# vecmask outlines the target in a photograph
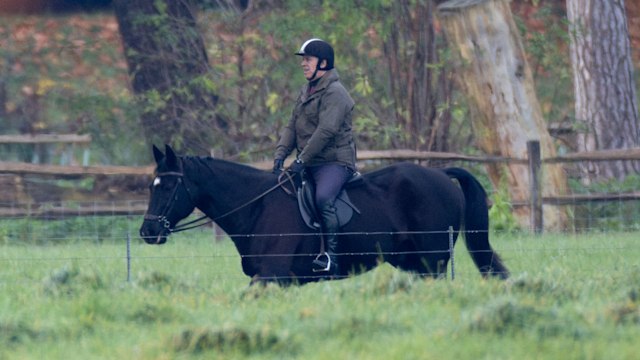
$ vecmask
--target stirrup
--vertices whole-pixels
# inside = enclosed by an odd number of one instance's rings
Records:
[[[315,259],[313,260],[313,264],[312,271],[315,272],[329,272],[330,269],[332,264],[331,258],[327,252],[326,251],[322,253],[317,255]],[[323,261],[322,257],[326,257],[326,261],[327,262]]]

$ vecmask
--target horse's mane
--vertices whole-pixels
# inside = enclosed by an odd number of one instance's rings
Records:
[[[207,156],[182,156],[183,166],[187,167],[204,168],[215,174],[216,173],[225,173],[228,171],[238,174],[247,175],[257,177],[269,177],[270,173],[247,165],[213,157]]]

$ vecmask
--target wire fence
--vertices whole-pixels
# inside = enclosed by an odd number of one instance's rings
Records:
[[[22,286],[39,285],[60,271],[71,272],[74,267],[78,271],[87,274],[96,271],[101,273],[108,272],[108,276],[103,276],[117,282],[146,283],[150,278],[166,276],[186,282],[190,286],[204,287],[212,283],[230,283],[242,287],[251,280],[241,272],[240,257],[231,247],[225,247],[222,252],[204,255],[185,251],[181,253],[157,255],[149,255],[151,252],[134,245],[131,255],[127,256],[122,243],[120,255],[76,254],[74,249],[69,249],[70,254],[62,254],[42,256],[13,256],[6,254],[0,257],[0,262],[4,269],[0,274],[0,288],[14,286],[18,283]],[[521,248],[503,246],[498,251],[505,258],[514,278],[539,270],[540,265],[522,270],[528,266],[517,263],[525,258],[553,258],[554,266],[545,271],[543,275],[550,278],[560,278],[570,272],[572,281],[588,281],[595,277],[610,276],[618,272],[639,271],[636,259],[640,254],[640,245],[629,245],[613,241],[607,246],[570,246],[559,244],[555,247],[541,248],[529,245]],[[469,265],[455,268],[453,275],[450,263],[449,274],[446,278],[452,281],[481,279],[478,270]],[[15,272],[20,272],[25,268],[29,268],[29,277],[16,276]],[[200,274],[194,281],[193,269],[197,269]],[[612,259],[605,265],[593,265],[602,263],[604,258]],[[185,250],[180,246],[172,246],[173,250]],[[296,279],[312,278],[316,276],[304,276]],[[456,254],[456,258],[461,255],[468,258],[467,254]],[[89,246],[85,249],[96,249]]]
[[[309,233],[265,234],[226,234],[214,225],[172,235],[166,246],[148,246],[139,238],[138,229],[142,222],[141,208],[145,205],[139,202],[118,202],[48,204],[49,208],[65,208],[48,217],[23,215],[1,218],[0,223],[0,263],[4,270],[0,272],[0,287],[14,286],[16,272],[26,269],[39,269],[38,274],[19,279],[21,283],[39,283],[50,274],[71,264],[80,268],[96,268],[111,272],[116,280],[132,282],[146,281],[150,274],[168,272],[179,274],[201,273],[200,282],[217,281],[241,283],[250,280],[242,272],[242,257],[227,238],[232,235],[239,241],[254,241],[269,237],[302,236],[318,236]],[[565,270],[589,276],[638,267],[636,259],[640,256],[640,245],[637,240],[640,218],[631,215],[639,211],[639,202],[620,201],[606,204],[593,204],[582,210],[573,210],[576,214],[573,227],[538,236],[526,229],[518,231],[490,230],[491,243],[515,275],[536,267],[530,263],[536,258],[558,274]],[[478,278],[478,273],[462,244],[436,252],[448,252],[453,260],[448,264],[447,277],[451,279],[466,278]],[[366,256],[389,257],[404,255],[428,255],[434,251],[364,251],[344,253],[340,256]],[[383,236],[414,235],[422,232],[361,232],[344,234],[364,239]],[[283,254],[265,255],[271,257],[313,256],[317,254]],[[115,208],[110,214],[106,208]]]

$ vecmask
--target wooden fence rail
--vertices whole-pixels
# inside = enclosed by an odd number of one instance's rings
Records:
[[[73,157],[73,147],[79,145],[82,150],[83,148],[82,163],[84,165],[88,165],[90,152],[89,147],[92,140],[91,135],[85,134],[34,134],[30,135],[18,134],[13,135],[0,135],[0,145],[13,145],[17,144],[22,145],[33,145],[33,148],[38,148],[52,144],[68,144],[72,146],[70,148],[65,146],[66,150],[61,157],[61,163],[70,162]],[[34,163],[40,163],[40,151],[34,151],[32,161]]]
[[[91,205],[78,207],[61,206],[49,207],[32,206],[8,207],[0,207],[0,217],[5,218],[19,218],[26,217],[34,219],[43,219],[48,220],[68,218],[74,216],[104,216],[127,215],[141,215],[145,213],[147,206],[146,204],[132,204],[130,205],[116,205],[110,206],[106,205],[92,206]]]
[[[91,143],[92,139],[90,135],[72,134],[38,134],[34,135],[0,135],[0,144],[31,144],[54,143],[87,144]]]
[[[571,162],[594,161],[632,160],[640,160],[640,148],[633,148],[629,149],[602,150],[598,151],[574,153],[548,158],[542,160],[543,163],[564,163]]]
[[[10,174],[47,176],[59,178],[75,178],[89,176],[103,175],[108,176],[119,175],[150,176],[153,172],[154,166],[87,166],[53,165],[45,165],[17,162],[8,162],[0,161],[0,173]]]
[[[142,166],[78,166],[42,165],[25,163],[0,161],[0,174],[5,173],[27,175],[56,176],[60,178],[101,175],[152,175],[154,165]],[[488,157],[474,156],[443,152],[430,152],[407,150],[388,150],[384,151],[358,151],[358,161],[378,160],[401,161],[411,161],[415,160],[424,161],[431,160],[454,161],[464,161],[482,163],[512,163],[529,164],[529,158]],[[589,161],[636,160],[640,160],[640,148],[620,150],[608,150],[568,154],[551,158],[540,158],[541,164]],[[266,170],[272,167],[272,161],[261,161],[247,164],[254,167]]]
[[[640,160],[640,148],[617,150],[608,150],[567,154],[550,158],[541,158],[539,144],[535,141],[530,141],[528,145],[529,155],[526,159],[498,157],[487,157],[463,155],[454,153],[434,152],[427,152],[408,150],[362,151],[358,152],[358,161],[425,161],[430,160],[453,161],[461,161],[481,163],[513,163],[528,164],[531,179],[530,198],[528,202],[514,203],[513,206],[530,206],[532,215],[530,227],[536,231],[542,231],[542,204],[563,205],[588,202],[621,201],[640,200],[640,192],[613,194],[580,194],[567,196],[543,197],[541,179],[539,175],[543,164],[549,164],[588,161]],[[56,178],[78,178],[90,176],[112,176],[121,175],[137,177],[150,177],[153,172],[154,166],[78,166],[44,165],[0,161],[0,174],[31,175]],[[85,214],[90,215],[103,214],[138,214],[144,212],[144,206],[138,206],[115,209],[111,207],[101,208],[96,207],[78,210],[58,209],[35,210],[31,209],[0,209],[0,216],[16,216],[29,213],[39,217],[55,217],[61,214]],[[271,169],[272,161],[263,161],[247,164],[254,167],[266,170]]]

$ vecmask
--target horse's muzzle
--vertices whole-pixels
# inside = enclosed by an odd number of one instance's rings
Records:
[[[143,225],[140,231],[140,236],[147,244],[156,245],[160,245],[165,243],[169,234],[168,230],[164,228],[159,231],[155,232],[149,230],[147,226]]]

